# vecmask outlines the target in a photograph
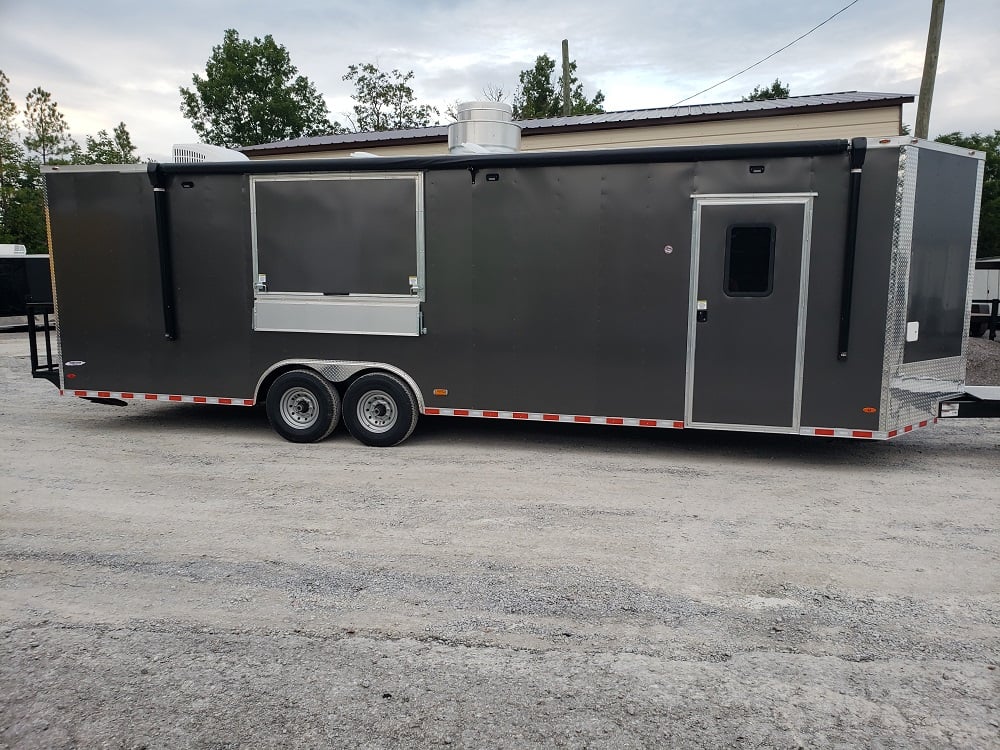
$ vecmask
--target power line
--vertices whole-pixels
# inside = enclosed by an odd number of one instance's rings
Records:
[[[858,2],[860,0],[852,0],[852,1],[832,15],[803,34],[777,50],[758,61],[723,80],[703,90],[670,105],[671,107],[676,106],[711,90],[741,75],[775,56],[811,34],[842,13]]]

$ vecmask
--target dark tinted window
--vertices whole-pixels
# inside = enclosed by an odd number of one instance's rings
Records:
[[[410,295],[409,277],[417,274],[417,183],[415,177],[395,178],[328,178],[292,177],[276,179],[255,178],[255,197],[258,273],[267,276],[267,289],[271,292],[306,292],[332,295],[359,294]]]
[[[725,271],[726,275],[725,293],[730,296],[768,296],[772,290],[775,229],[773,225],[734,225],[729,228],[726,255]]]

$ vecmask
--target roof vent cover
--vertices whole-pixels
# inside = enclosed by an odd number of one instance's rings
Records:
[[[245,161],[249,159],[246,155],[240,152],[222,147],[213,145],[197,143],[198,144],[173,144],[173,163],[193,163],[212,162]]]

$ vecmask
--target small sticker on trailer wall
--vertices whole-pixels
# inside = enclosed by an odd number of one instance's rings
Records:
[[[919,336],[919,321],[907,322],[906,331],[906,342],[914,342],[918,340]]]

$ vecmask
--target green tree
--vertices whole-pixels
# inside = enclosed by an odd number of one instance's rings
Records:
[[[40,155],[43,165],[53,157],[58,157],[72,153],[76,144],[69,135],[69,128],[63,115],[58,109],[57,103],[51,99],[51,94],[40,87],[36,87],[29,92],[26,98],[24,121],[27,132],[23,142],[27,149]]]
[[[139,162],[139,157],[133,144],[130,135],[124,122],[120,122],[113,130],[112,135],[106,130],[100,130],[95,137],[87,135],[84,149],[76,158],[74,163],[91,164],[127,164]]]
[[[768,100],[789,98],[790,94],[790,87],[782,83],[777,77],[770,86],[763,88],[759,85],[747,96],[742,97],[743,102]]]
[[[9,93],[9,78],[0,70],[0,243],[24,244],[30,252],[46,252],[46,243],[43,204],[43,197],[37,160],[28,158],[18,138],[16,119],[17,107]]]
[[[0,243],[24,244],[29,253],[47,253],[47,240],[44,215],[44,195],[41,185],[40,164],[37,159],[29,158],[21,162],[12,181],[10,195],[0,223]]]
[[[1000,130],[995,130],[992,134],[973,133],[966,136],[959,131],[937,136],[936,141],[964,148],[986,152],[980,214],[977,257],[1000,257]]]
[[[353,115],[348,118],[356,132],[370,132],[409,129],[429,126],[438,114],[438,110],[430,105],[417,104],[415,94],[409,83],[414,77],[412,70],[402,74],[397,68],[387,73],[371,63],[351,64],[342,79],[352,83],[355,89]]]
[[[9,92],[9,80],[4,72],[0,69],[0,227],[2,227],[7,206],[13,192],[20,164],[24,157],[23,150],[17,140],[17,129],[16,124],[17,106]]]
[[[513,100],[513,111],[515,119],[532,119],[562,116],[563,110],[563,75],[555,76],[556,62],[546,54],[537,57],[533,67],[521,71],[519,75],[519,84]],[[577,67],[576,61],[570,61],[570,102],[572,115],[593,114],[603,113],[604,94],[600,89],[592,99],[587,98],[576,75]]]
[[[235,29],[227,29],[222,44],[214,47],[206,65],[205,76],[192,75],[192,88],[181,87],[181,110],[199,136],[208,143],[232,148],[339,131],[339,124],[329,122],[326,103],[311,81],[298,73],[285,47],[276,43],[271,35],[242,41]]]

